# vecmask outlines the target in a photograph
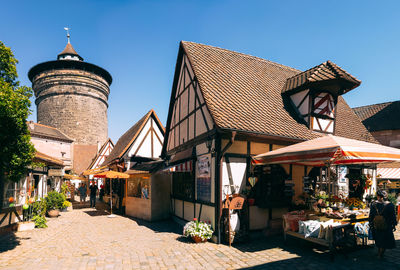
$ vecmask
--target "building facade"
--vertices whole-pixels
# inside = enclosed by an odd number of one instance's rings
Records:
[[[265,229],[270,227],[286,213],[291,199],[302,195],[304,187],[303,179],[311,173],[313,167],[296,165],[278,165],[254,168],[251,164],[252,157],[284,146],[330,134],[366,141],[376,142],[341,96],[358,86],[361,82],[329,60],[304,72],[260,58],[219,48],[191,42],[181,42],[179,49],[172,89],[162,155],[173,168],[171,194],[171,208],[174,216],[187,221],[195,218],[211,222],[219,240],[225,235],[223,213],[226,198],[235,194],[246,194],[255,199],[255,203],[239,214],[241,226],[250,229]],[[294,184],[293,192],[288,199],[284,182],[290,178]]]
[[[400,111],[400,101],[395,101],[391,102],[388,102],[363,106],[354,108],[352,108],[365,126],[378,142],[384,145],[397,148],[400,148],[400,123],[399,119]],[[377,171],[379,178],[378,182],[380,187],[393,192],[400,192],[400,163],[389,163],[387,164],[379,164]]]

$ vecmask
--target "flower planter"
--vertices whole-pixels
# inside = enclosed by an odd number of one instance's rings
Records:
[[[207,239],[204,239],[204,241],[201,237],[197,236],[192,236],[193,241],[196,243],[207,242]]]
[[[17,231],[24,231],[33,230],[35,227],[35,223],[31,221],[26,221],[24,222],[19,222],[18,225]]]
[[[48,216],[51,218],[58,217],[59,215],[59,210],[57,209],[52,209],[54,210],[49,210],[48,212]]]

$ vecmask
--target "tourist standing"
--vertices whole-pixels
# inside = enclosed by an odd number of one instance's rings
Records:
[[[80,197],[80,201],[82,205],[83,201],[84,203],[86,198],[87,192],[86,188],[83,183],[80,183],[78,190]]]
[[[378,249],[378,257],[383,258],[384,253],[386,249],[392,249],[396,247],[395,239],[393,233],[396,229],[397,222],[396,219],[394,205],[390,202],[386,200],[388,194],[384,191],[378,190],[377,193],[377,200],[371,206],[369,218],[369,222],[372,232],[373,238]]]
[[[98,187],[92,180],[90,187],[89,186],[90,192],[90,207],[95,207],[96,201],[96,196],[98,191]]]

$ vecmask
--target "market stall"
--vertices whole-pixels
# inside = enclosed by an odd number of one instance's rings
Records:
[[[107,171],[94,175],[94,177],[110,179],[111,186],[110,195],[110,200],[111,214],[107,217],[115,217],[115,216],[112,211],[113,209],[113,192],[112,185],[113,179],[125,179],[129,178],[129,175],[124,173],[113,171]],[[114,200],[114,206],[116,202]]]
[[[326,246],[333,250],[343,245],[349,245],[349,239],[354,245],[358,235],[363,241],[367,237],[368,231],[367,221],[369,212],[367,205],[372,193],[376,191],[376,164],[381,162],[400,161],[400,150],[380,145],[331,135],[328,135],[317,139],[306,141],[253,157],[253,165],[258,166],[273,164],[297,164],[318,167],[320,173],[316,177],[317,182],[307,177],[303,178],[304,193],[311,203],[305,204],[305,211],[293,211],[283,215],[283,222],[284,236],[290,235]],[[335,186],[340,176],[339,165],[355,165],[361,166],[361,171],[366,173],[355,174],[350,168],[345,177],[355,181],[350,183],[354,187],[347,197],[343,196]],[[363,197],[366,190],[369,196]],[[370,176],[367,172],[372,172]]]

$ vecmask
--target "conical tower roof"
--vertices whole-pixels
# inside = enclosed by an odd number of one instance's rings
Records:
[[[77,60],[76,57],[81,61],[83,61],[83,59],[74,49],[70,42],[68,42],[63,51],[59,54],[58,55],[58,60]],[[67,58],[66,56],[71,56],[71,58]]]

